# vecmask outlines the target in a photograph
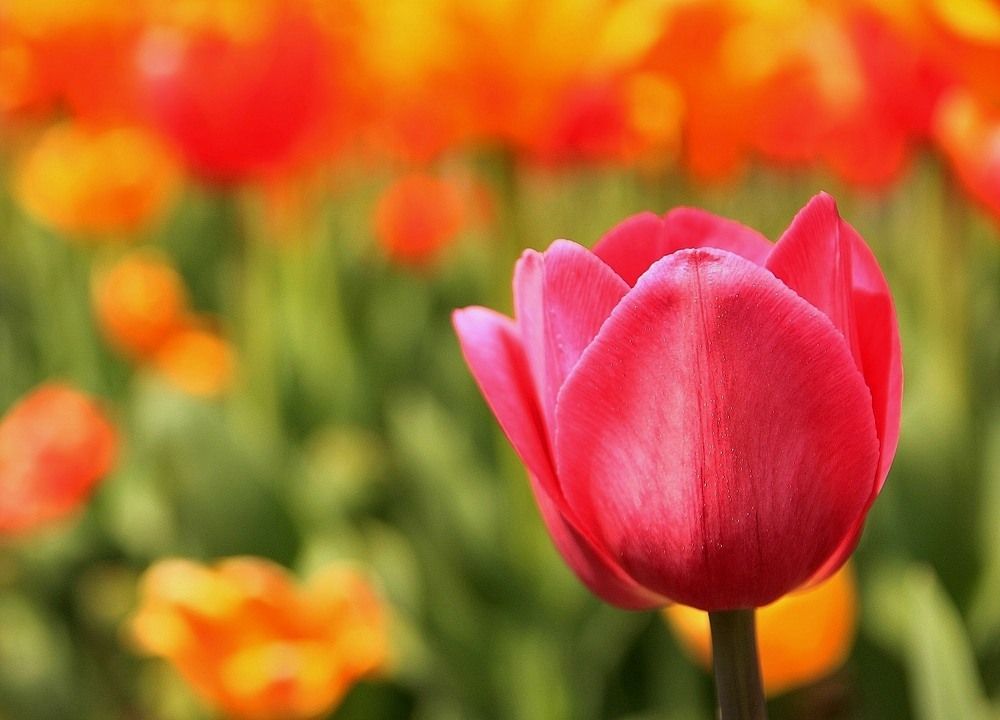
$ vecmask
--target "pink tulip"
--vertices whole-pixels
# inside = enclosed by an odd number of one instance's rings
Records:
[[[591,590],[609,603],[628,608],[647,608],[675,601],[709,611],[763,606],[801,585],[828,577],[844,563],[859,540],[868,510],[885,482],[899,436],[902,372],[898,325],[888,285],[873,255],[856,231],[839,217],[833,198],[821,193],[804,208],[775,245],[748,227],[695,209],[679,208],[660,218],[645,212],[612,229],[591,252],[573,242],[558,240],[543,253],[527,250],[516,265],[514,280],[515,320],[479,306],[457,310],[453,319],[466,360],[497,419],[526,466],[546,525],[564,559]]]

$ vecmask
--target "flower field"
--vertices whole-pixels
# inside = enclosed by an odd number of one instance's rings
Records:
[[[0,21],[0,720],[700,720],[716,717],[706,613],[755,606],[764,690],[772,719],[1000,719],[1000,9],[991,1],[763,0],[248,0],[2,0]],[[723,283],[698,262],[726,269]]]

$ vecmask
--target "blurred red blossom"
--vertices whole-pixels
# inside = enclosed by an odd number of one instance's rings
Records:
[[[18,401],[0,421],[0,533],[10,533],[29,530],[72,513],[83,504],[95,486],[110,470],[116,454],[117,442],[116,432],[94,400],[71,387],[58,383],[47,383],[38,387]]]
[[[374,213],[374,226],[377,239],[390,257],[405,264],[416,266],[425,264],[434,258],[443,248],[456,239],[461,231],[483,220],[490,213],[489,200],[485,187],[472,181],[464,181],[456,178],[440,177],[421,172],[414,172],[402,176],[391,183],[377,201]]]
[[[327,106],[327,37],[302,3],[259,0],[242,9],[228,6],[223,0],[201,0],[185,6],[158,3],[139,46],[137,59],[143,103],[153,123],[176,145],[194,173],[209,181],[235,181],[279,171],[297,159],[303,143],[312,138]]]

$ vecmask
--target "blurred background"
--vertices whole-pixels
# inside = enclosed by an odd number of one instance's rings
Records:
[[[545,533],[524,473],[464,366],[450,324],[451,309],[477,303],[509,313],[512,265],[522,250],[566,237],[588,246],[629,214],[694,204],[751,226],[775,240],[812,194],[825,189],[873,248],[894,290],[903,336],[905,388],[901,447],[844,585],[812,615],[774,624],[775,656],[764,658],[773,718],[1000,719],[1000,6],[992,0],[337,0],[1,0],[0,13],[0,720],[414,719],[425,720],[691,720],[714,717],[712,682],[697,662],[697,633],[671,614],[623,612],[598,602],[566,569]]]

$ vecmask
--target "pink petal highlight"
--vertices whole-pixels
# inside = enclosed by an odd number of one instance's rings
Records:
[[[670,211],[662,218],[648,212],[639,214],[625,220],[603,236],[592,251],[618,273],[630,286],[634,286],[640,277],[654,262],[667,255],[682,249],[712,247],[730,251],[762,266],[774,246],[760,233],[737,222],[719,217],[699,209],[682,207]]]
[[[727,252],[705,249],[681,251],[654,264],[618,306],[566,382],[557,409],[556,463],[566,501],[609,554],[641,585],[679,602],[708,610],[763,606],[809,579],[835,552],[863,514],[872,496],[878,450],[869,394],[842,337],[825,316],[755,264]]]
[[[548,411],[540,399],[557,390],[549,390],[546,372],[546,343],[544,296],[544,262],[543,255],[533,250],[526,250],[515,265],[513,286],[516,323],[532,381],[534,401],[542,411],[543,431],[546,438],[550,438],[554,419],[548,415]]]

